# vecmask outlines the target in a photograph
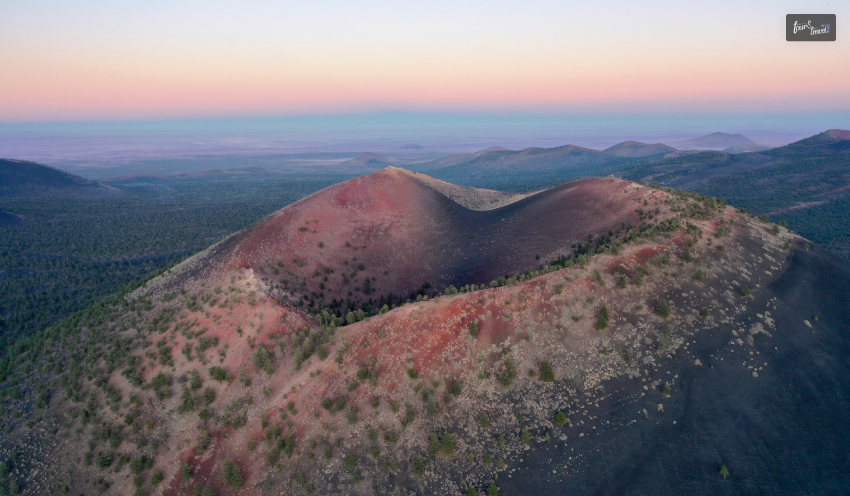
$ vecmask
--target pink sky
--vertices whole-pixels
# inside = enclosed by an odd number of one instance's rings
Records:
[[[93,2],[78,8],[67,2],[10,0],[0,11],[0,121],[213,117],[396,110],[569,112],[574,111],[660,111],[669,112],[835,110],[850,109],[850,45],[839,36],[835,43],[789,43],[784,40],[784,16],[794,9],[776,2],[711,2],[682,5],[665,1],[640,9],[626,2],[577,7],[555,2],[535,2],[533,7],[516,2],[474,3],[458,7],[448,2],[412,8],[382,1],[355,6],[324,0],[293,8],[256,1],[239,4],[187,2],[176,8],[168,3],[133,6]],[[824,12],[848,11],[847,2],[825,2]]]

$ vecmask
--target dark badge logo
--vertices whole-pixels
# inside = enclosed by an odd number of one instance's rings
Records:
[[[836,29],[835,31],[836,18],[836,14],[788,14],[786,17],[786,41],[836,41]]]

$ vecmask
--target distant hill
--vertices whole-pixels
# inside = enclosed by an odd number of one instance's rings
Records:
[[[522,189],[523,186],[534,187],[546,182],[557,182],[576,177],[605,175],[626,163],[623,157],[614,156],[601,151],[570,145],[553,148],[528,148],[520,151],[504,150],[493,150],[476,156],[468,160],[433,172],[434,177],[458,184],[496,189]]]
[[[819,154],[838,155],[846,155],[850,154],[850,130],[831,129],[819,134],[792,143],[788,145],[771,150],[770,155],[781,155],[808,154],[814,152]]]
[[[416,168],[419,170],[429,170],[443,168],[471,161],[481,156],[491,152],[506,151],[511,151],[502,147],[494,146],[471,153],[462,153],[450,155],[431,162],[416,164]]]
[[[757,145],[759,144],[740,134],[730,134],[719,132],[714,133],[688,140],[672,143],[672,146],[681,150],[723,150],[738,146]]]
[[[421,145],[415,144],[406,144],[401,147],[403,149],[424,149],[425,147]]]
[[[723,198],[735,206],[748,209],[759,215],[765,214],[775,221],[786,220],[794,230],[850,260],[850,131],[832,129],[785,146],[744,154],[736,154],[720,151],[685,152],[678,156],[655,158],[620,169],[616,174],[624,178],[680,188]]]
[[[380,155],[374,153],[366,152],[342,163],[339,166],[343,172],[360,173],[364,173],[373,172],[388,166],[396,165],[395,163]]]
[[[675,152],[676,149],[660,143],[652,144],[647,144],[636,141],[625,141],[604,150],[608,154],[621,157],[644,157],[666,153]]]
[[[120,193],[116,189],[49,166],[28,161],[0,159],[0,196],[72,196],[100,196]]]

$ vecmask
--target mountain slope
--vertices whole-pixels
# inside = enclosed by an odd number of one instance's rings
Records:
[[[838,253],[850,257],[850,178],[850,132],[833,129],[788,145],[759,152],[736,155],[712,151],[693,152],[678,156],[654,159],[619,170],[616,175],[635,181],[645,181],[721,197],[735,205],[752,211],[759,215],[766,214],[777,221],[784,220],[790,222],[793,229]]]
[[[572,251],[571,245],[585,241],[588,236],[620,230],[623,223],[635,225],[639,222],[632,206],[638,192],[615,194],[625,184],[616,180],[592,180],[569,184],[528,196],[489,192],[488,210],[471,209],[483,199],[470,194],[483,191],[461,188],[397,168],[390,168],[342,183],[285,208],[239,234],[224,241],[184,267],[188,278],[238,267],[249,268],[266,278],[275,296],[286,303],[311,312],[325,307],[344,316],[348,310],[400,303],[417,294],[425,285],[434,288],[471,283],[484,285],[505,274],[523,271],[538,264],[539,257],[553,259]],[[586,216],[559,215],[580,208]]]
[[[0,196],[56,196],[99,196],[118,193],[118,190],[51,167],[33,162],[17,160],[0,159]]]
[[[8,410],[22,413],[1,418],[3,457],[18,449],[13,478],[31,495],[65,487],[77,494],[93,486],[108,494],[132,494],[135,485],[153,494],[258,494],[458,494],[500,486],[504,494],[540,492],[695,494],[748,493],[757,488],[838,492],[846,471],[830,449],[845,444],[846,433],[832,428],[850,421],[846,398],[831,389],[846,378],[847,266],[815,249],[794,234],[737,211],[715,199],[608,178],[576,182],[525,197],[464,190],[397,169],[387,169],[333,186],[287,207],[143,285],[127,291],[21,345],[0,364]],[[375,288],[425,289],[406,302],[371,311],[310,311],[290,300],[342,287],[347,299],[362,291],[367,276]],[[773,457],[791,461],[811,460],[820,470],[793,486],[787,465],[765,462]],[[775,454],[783,429],[795,429],[789,438],[821,440]],[[809,414],[821,421],[830,412],[829,425],[799,422]],[[720,426],[714,446],[706,448],[710,426]],[[490,210],[470,210],[484,198],[492,201]],[[488,282],[491,265],[507,272]],[[786,378],[799,389],[776,391]],[[719,466],[727,465],[732,477],[724,483]]]

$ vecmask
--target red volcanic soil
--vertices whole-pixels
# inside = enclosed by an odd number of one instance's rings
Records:
[[[334,309],[355,308],[371,299],[376,306],[380,298],[389,303],[402,303],[426,284],[438,292],[449,285],[488,284],[499,277],[525,271],[573,251],[575,245],[609,233],[614,240],[624,225],[638,226],[637,208],[665,210],[664,193],[612,178],[590,179],[549,189],[496,209],[481,211],[468,208],[428,185],[439,181],[397,168],[388,168],[335,185],[282,209],[201,255],[189,276],[210,276],[237,268],[251,268],[266,290],[279,300],[323,301]],[[642,204],[647,198],[651,203],[648,208]]]

